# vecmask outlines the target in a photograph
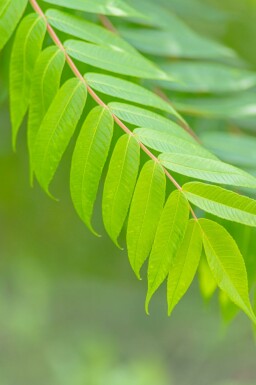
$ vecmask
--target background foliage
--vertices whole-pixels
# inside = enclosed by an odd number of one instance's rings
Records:
[[[121,294],[118,303],[120,309],[112,314],[109,325],[113,325],[115,315],[116,319],[115,326],[122,325],[116,341],[127,343],[126,360],[122,356],[122,347],[117,347],[113,354],[113,361],[107,363],[107,358],[102,357],[102,366],[100,370],[92,369],[93,382],[101,384],[102,378],[96,379],[96,371],[109,371],[112,384],[118,374],[124,380],[132,371],[136,380],[141,376],[141,384],[148,383],[147,376],[152,378],[154,374],[148,374],[150,365],[157,372],[169,373],[169,358],[164,365],[156,363],[163,360],[153,356],[146,359],[146,364],[142,361],[143,353],[136,360],[136,364],[132,362],[133,352],[138,343],[135,338],[129,354],[128,339],[124,339],[124,330],[128,330],[129,337],[133,332],[138,339],[141,336],[141,326],[146,321],[142,311],[143,291],[130,274],[127,262],[119,251],[113,248],[105,238],[99,241],[92,238],[86,233],[71,209],[70,198],[65,193],[64,186],[68,178],[68,160],[72,149],[67,153],[54,183],[54,190],[61,199],[59,206],[46,200],[41,191],[30,191],[24,182],[28,177],[24,134],[20,137],[18,145],[18,154],[13,156],[10,149],[10,131],[6,109],[7,82],[8,58],[11,46],[7,46],[1,57],[1,85],[1,96],[2,100],[1,117],[4,129],[1,150],[3,160],[1,167],[5,182],[2,190],[1,209],[4,228],[3,233],[3,260],[7,278],[4,284],[3,293],[11,291],[9,295],[14,298],[7,304],[5,295],[2,301],[6,308],[6,319],[17,319],[16,323],[6,322],[3,329],[6,330],[6,349],[10,351],[10,360],[15,359],[14,354],[20,355],[24,348],[19,348],[23,340],[28,348],[39,349],[43,337],[39,336],[39,330],[48,335],[55,332],[54,325],[63,322],[65,331],[70,324],[74,328],[81,319],[89,323],[88,327],[81,326],[81,333],[85,332],[85,348],[77,346],[76,351],[79,356],[80,349],[85,350],[84,362],[98,363],[97,348],[102,352],[104,345],[108,351],[116,331],[109,332],[110,341],[94,347],[89,344],[87,334],[100,331],[106,333],[106,313],[111,313],[108,308],[116,297],[117,286]],[[238,152],[238,158],[234,160],[228,157],[225,145],[224,160],[253,170],[254,153],[252,136],[255,128],[253,117],[239,117],[233,121],[233,107],[230,116],[228,108],[223,109],[223,103],[234,95],[226,95],[223,101],[213,91],[212,95],[193,97],[194,109],[205,107],[203,114],[210,109],[212,119],[201,117],[188,117],[190,123],[206,142],[211,134],[221,129],[221,134],[236,147],[236,151],[230,151],[230,157]],[[250,71],[255,67],[255,58],[251,46],[254,24],[253,19],[254,3],[232,5],[224,4],[225,12],[221,9],[219,3],[213,8],[220,19],[221,28],[209,20],[210,11],[202,12],[202,4],[197,14],[194,6],[192,14],[177,2],[173,6],[178,14],[197,31],[219,39],[236,49],[239,54],[250,63]],[[170,358],[175,382],[179,379],[185,383],[191,378],[189,370],[182,374],[173,363],[178,362],[175,346],[175,336],[168,337],[171,328],[174,333],[184,315],[200,301],[197,296],[196,282],[184,304],[173,321],[166,320],[159,314],[163,313],[161,294],[155,304],[154,317],[149,321],[149,330],[140,344],[147,342],[153,351],[154,344],[158,344],[158,354]],[[213,373],[213,384],[231,380],[235,383],[249,384],[256,379],[251,359],[256,356],[251,342],[243,334],[243,339],[248,355],[245,360],[235,348],[231,354],[231,360],[234,365],[237,356],[238,365],[223,368],[223,372]],[[64,381],[65,373],[62,358],[58,364],[56,349],[71,354],[70,346],[76,339],[75,333],[70,332],[70,343],[62,347],[63,341],[61,335],[57,340],[52,354],[48,345],[45,352],[47,368],[54,381]],[[224,223],[234,235],[245,233],[244,237],[236,237],[240,243],[240,247],[248,248],[249,279],[254,280],[254,237],[245,227]],[[232,134],[238,130],[245,130],[252,145],[250,164],[240,165],[244,158],[240,151],[241,137],[235,142],[237,137]],[[202,313],[202,306],[198,305],[194,323],[190,328],[195,331],[200,317],[206,330],[211,330],[213,313]],[[73,367],[68,371],[72,382],[81,383],[80,374],[88,379],[88,372],[84,375],[84,365],[76,360]],[[181,106],[182,111],[191,111],[190,100],[186,94],[177,94],[177,105]],[[127,323],[121,316],[127,296],[131,299],[131,307],[124,309],[128,319],[133,308],[135,321]],[[242,328],[238,326],[242,321],[238,318],[230,332],[230,345],[235,346],[234,333]],[[7,364],[3,362],[3,377],[7,384],[14,382]],[[188,334],[183,327],[178,341],[183,347],[187,346]],[[206,339],[204,352],[211,351],[215,333],[218,334],[216,324],[211,342]],[[211,366],[218,358],[221,342],[210,356]],[[38,378],[38,370],[29,368],[24,380],[27,384],[30,375]],[[56,321],[52,320],[51,304],[55,294],[57,298],[52,306],[57,307]],[[224,300],[222,309],[225,317],[230,318],[234,309],[228,310]],[[203,342],[197,334],[191,349],[202,346]],[[73,286],[74,294],[69,302],[66,298],[63,286],[67,288],[68,294]],[[203,364],[198,351],[195,365],[201,368]],[[9,337],[13,332],[17,333],[17,342],[12,342]],[[166,336],[156,331],[166,324]],[[143,323],[137,324],[136,312],[140,312]],[[59,302],[61,308],[67,306],[62,319],[58,306]],[[250,95],[245,95],[245,107],[251,102]],[[183,350],[182,359],[193,356],[190,350],[190,355]],[[92,314],[97,302],[100,314]],[[164,378],[169,374],[163,374],[163,383],[170,383],[170,379]],[[136,299],[139,303],[136,311],[132,302]],[[200,381],[204,384],[204,373],[200,372]],[[75,289],[76,283],[81,281],[82,288]],[[98,330],[95,326],[95,319],[100,319]],[[42,297],[42,304],[38,300],[37,289]],[[35,316],[35,309],[38,309],[39,321]],[[243,324],[242,331],[246,334],[247,327]],[[244,95],[239,92],[239,104]],[[246,237],[253,240],[247,244]],[[78,306],[72,305],[76,298]],[[92,306],[88,306],[88,301],[93,301]],[[240,32],[235,34],[239,24]],[[90,313],[91,325],[87,319]],[[109,287],[109,294],[104,293]],[[39,325],[46,318],[44,325]],[[88,252],[88,241],[91,248]],[[36,337],[38,344],[33,343]],[[50,209],[54,213],[49,216]],[[140,333],[134,333],[137,328]]]

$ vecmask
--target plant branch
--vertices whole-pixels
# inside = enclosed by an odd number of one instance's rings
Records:
[[[88,84],[85,79],[80,72],[71,58],[66,52],[65,48],[52,27],[50,25],[44,13],[38,4],[36,0],[30,0],[30,3],[35,12],[43,18],[46,23],[47,30],[54,43],[63,51],[65,55],[66,61],[72,71],[76,77],[80,79],[84,84],[88,92],[95,101],[96,103],[109,110],[114,120],[121,129],[126,133],[135,137],[139,144],[142,150],[153,160],[161,165],[167,177],[173,184],[178,190],[182,192],[182,188],[172,175],[167,171],[165,167],[161,164],[159,160],[143,143],[139,141],[131,130],[118,118],[102,100],[92,89]],[[197,218],[194,212],[190,206],[191,213],[193,217],[197,220]]]

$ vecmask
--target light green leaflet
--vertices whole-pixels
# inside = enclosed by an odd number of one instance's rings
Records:
[[[140,162],[140,147],[138,142],[130,135],[126,134],[120,137],[114,149],[110,162],[104,186],[102,206],[103,220],[106,230],[113,241],[119,247],[117,240],[125,221],[132,197],[138,173]]]
[[[67,40],[64,44],[67,53],[73,58],[90,65],[109,71],[121,74],[133,76],[141,78],[158,79],[168,80],[166,74],[159,69],[147,59],[142,56],[125,51],[112,47],[101,46],[75,40]]]
[[[168,277],[167,291],[168,311],[169,316],[174,308],[187,291],[189,287],[192,282],[197,270],[200,259],[202,248],[202,243],[200,230],[199,226],[195,220],[191,219],[188,223],[187,229],[182,242],[173,260]]]
[[[220,131],[204,131],[200,136],[200,140],[202,141],[203,145],[215,154],[222,160],[235,165],[242,167],[255,168],[256,162],[256,138],[252,136],[246,135],[243,131],[243,135]]]
[[[28,0],[1,0],[0,7],[0,51],[4,47],[14,31],[26,7]]]
[[[28,147],[30,156],[31,172],[31,181],[33,171],[32,167],[33,161],[33,150],[35,146],[37,133],[43,119],[59,88],[60,80],[65,61],[65,53],[55,46],[50,46],[41,53],[36,64],[32,79],[29,110],[28,127],[27,137],[28,135]]]
[[[162,128],[165,133],[167,129],[171,134],[172,134],[178,137],[183,138],[191,142],[195,143],[194,138],[189,134],[181,127],[177,124],[170,120],[156,113],[139,107],[124,103],[114,102],[110,102],[109,106],[112,112],[122,120],[138,127],[144,127],[154,129],[159,132]]]
[[[91,224],[91,219],[93,211],[93,208],[97,193],[99,183],[103,168],[106,161],[113,133],[113,119],[111,114],[105,107],[97,106],[89,113],[82,127],[78,138],[76,144],[72,160],[70,179],[70,187],[72,200],[77,213],[89,229],[96,235],[97,235]]]
[[[135,48],[134,48],[128,43],[116,34],[98,25],[73,15],[54,9],[50,9],[46,11],[46,16],[49,22],[53,27],[74,37],[91,42],[96,44],[108,46],[118,49],[138,54]]]
[[[170,104],[166,102],[162,99],[152,92],[143,87],[128,81],[115,77],[102,74],[92,73],[87,73],[85,77],[90,86],[94,89],[105,94],[123,99],[131,102],[140,104],[159,109],[168,112],[173,115],[177,117],[177,112],[172,108]]]
[[[201,257],[198,270],[198,274],[200,291],[203,297],[206,301],[210,300],[216,290],[217,286],[216,280],[214,279],[205,256],[204,251]]]
[[[164,153],[174,153],[187,154],[198,155],[202,157],[213,159],[217,159],[215,156],[201,146],[195,141],[194,142],[185,140],[172,134],[169,129],[163,127],[161,130],[156,129],[142,128],[135,129],[134,132],[136,136],[142,143],[151,148],[157,151]]]
[[[161,215],[149,260],[148,271],[148,290],[145,305],[147,314],[148,312],[148,306],[151,298],[154,293],[166,278],[170,270],[174,257],[183,238],[185,233],[189,217],[189,204],[182,192],[175,190],[169,197]]]
[[[167,89],[187,92],[222,93],[242,91],[250,88],[256,85],[256,73],[238,68],[216,63],[204,62],[185,62],[180,61],[180,62],[167,63],[160,66],[166,73],[175,78],[178,82],[161,82],[161,87]]]
[[[218,186],[206,184],[198,182],[191,182],[183,185],[183,190],[188,200],[203,210],[222,218],[247,225],[256,227],[256,201],[250,198],[222,188]]]
[[[195,178],[227,185],[247,187],[252,188],[256,188],[256,178],[245,172],[235,167],[218,160],[211,159],[193,155],[173,153],[164,153],[159,156],[160,162],[167,168],[180,174]]]
[[[32,13],[25,17],[20,24],[16,34],[11,55],[10,68],[10,104],[11,118],[13,135],[12,138],[14,149],[16,145],[16,139],[19,128],[22,122],[27,110],[29,102],[31,79],[36,61],[40,53],[46,30],[46,26],[45,22],[41,17],[34,13]]]
[[[43,0],[46,2],[52,4],[56,6],[62,6],[67,8],[86,12],[102,14],[115,16],[122,17],[143,17],[143,14],[141,14],[137,11],[128,5],[127,5],[125,1],[119,0],[93,0],[95,1],[87,0]]]
[[[181,93],[173,95],[173,91],[171,94],[167,93],[172,99],[173,104],[176,109],[181,112],[184,112],[190,115],[203,116],[211,118],[220,118],[236,120],[237,119],[245,119],[256,116],[256,110],[255,91],[253,90],[244,91],[243,93],[234,93],[230,95],[229,94],[222,96],[203,96],[194,98],[184,95]]]
[[[127,244],[129,261],[137,277],[140,279],[140,269],[147,258],[150,252],[154,239],[156,230],[163,207],[165,199],[165,193],[166,181],[162,166],[150,159],[143,167],[140,174],[135,190],[131,205],[128,222],[127,233]]]
[[[123,27],[119,28],[119,32],[123,38],[143,53],[163,57],[168,57],[192,59],[214,59],[229,58],[235,56],[233,51],[222,45],[214,41],[198,35],[184,24],[181,25],[182,30],[175,29],[175,25],[171,22],[172,31],[166,31],[147,28],[131,28]]]
[[[46,114],[38,131],[36,141],[34,152],[33,151],[34,169],[35,173],[38,180],[43,189],[49,194],[48,188],[49,184],[53,177],[72,136],[82,113],[85,105],[87,94],[86,88],[83,82],[76,78],[71,78],[62,86],[55,97]]]
[[[200,219],[199,222],[202,230],[203,242],[207,260],[213,275],[218,285],[229,297],[234,303],[244,311],[253,322],[256,322],[256,319],[250,304],[248,289],[247,274],[243,258],[234,240],[224,227],[217,223],[206,219]]]

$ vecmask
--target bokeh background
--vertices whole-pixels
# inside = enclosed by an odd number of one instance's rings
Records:
[[[0,385],[256,385],[256,347],[251,324],[245,316],[240,313],[228,326],[222,321],[216,294],[208,304],[200,297],[197,279],[170,319],[166,316],[165,286],[156,294],[151,306],[151,316],[146,316],[144,310],[146,286],[145,274],[142,282],[137,281],[129,266],[126,251],[120,251],[111,243],[104,231],[101,218],[100,195],[96,206],[94,221],[103,236],[99,239],[90,234],[74,212],[68,190],[70,156],[74,141],[66,153],[52,187],[60,202],[51,201],[36,184],[33,190],[29,185],[29,174],[25,127],[21,130],[16,154],[12,153],[8,101],[8,59],[11,43],[0,56],[0,278]],[[256,69],[256,2],[252,0],[215,0],[210,1],[170,0],[176,13],[196,31],[223,42],[233,48]],[[193,128],[200,130],[205,121],[196,119]],[[216,126],[222,121],[215,121]]]

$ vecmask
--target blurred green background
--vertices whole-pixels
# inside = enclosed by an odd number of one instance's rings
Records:
[[[118,250],[110,241],[103,230],[100,206],[100,196],[96,207],[95,222],[103,235],[99,240],[90,234],[74,212],[68,190],[68,173],[71,150],[66,153],[52,189],[61,200],[57,203],[49,199],[37,186],[30,189],[25,128],[21,132],[16,155],[11,151],[11,133],[8,108],[8,69],[3,57],[9,57],[10,44],[0,58],[0,173],[1,177],[0,202],[0,385],[194,385],[254,385],[256,381],[256,348],[250,323],[241,313],[227,328],[220,319],[217,295],[207,305],[201,298],[196,281],[169,319],[166,314],[164,286],[152,301],[151,316],[145,316],[144,301],[146,289],[145,274],[142,282],[137,281],[129,265],[126,252]],[[235,0],[229,1],[170,0],[176,13],[197,31],[224,42],[238,51],[240,55],[256,68],[255,38],[256,34],[256,1]],[[222,15],[221,19],[211,17],[211,9]]]

